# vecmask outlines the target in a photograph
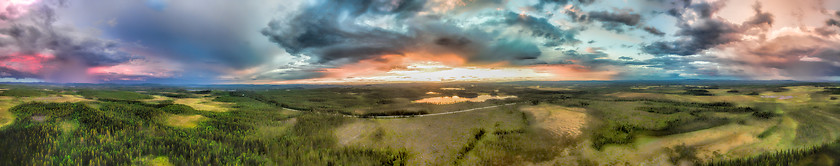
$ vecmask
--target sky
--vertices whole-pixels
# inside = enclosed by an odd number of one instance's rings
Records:
[[[488,0],[0,0],[0,82],[107,83],[218,84],[313,84],[487,81],[658,80],[683,79],[840,81],[840,0]]]

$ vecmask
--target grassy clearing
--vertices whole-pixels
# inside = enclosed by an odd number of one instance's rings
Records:
[[[523,120],[523,114],[512,107],[506,107],[493,110],[477,111],[431,117],[424,117],[401,119],[357,119],[336,129],[335,133],[340,144],[349,147],[406,149],[409,153],[408,165],[440,165],[452,164],[458,161],[457,157],[459,153],[465,154],[470,152],[461,152],[470,141],[475,139],[475,131],[483,129],[487,132],[491,133],[495,131],[513,131],[524,127]]]
[[[584,141],[580,146],[575,147],[572,151],[580,152],[579,157],[586,159],[594,160],[602,164],[632,163],[631,165],[641,164],[654,165],[669,165],[676,164],[671,161],[672,154],[667,150],[682,146],[693,148],[695,150],[692,154],[701,159],[738,158],[753,155],[755,151],[768,151],[775,150],[779,147],[773,144],[783,143],[778,138],[760,140],[755,137],[774,123],[757,124],[747,126],[736,124],[731,124],[693,132],[663,136],[653,136],[637,135],[635,141],[628,145],[606,145],[600,150],[589,147],[593,143],[588,140]],[[793,130],[784,130],[787,132]]]
[[[55,103],[64,102],[81,102],[92,101],[92,100],[81,98],[81,96],[75,95],[59,95],[54,95],[35,97],[20,97],[0,96],[0,127],[12,124],[14,122],[15,116],[8,110],[11,108],[19,104],[30,102],[51,102]]]
[[[143,99],[139,101],[150,104],[161,104],[170,103],[174,102],[174,99],[170,97],[163,96],[157,95],[151,95],[152,98],[150,99]]]
[[[194,128],[199,125],[198,124],[206,119],[206,117],[199,115],[175,115],[169,114],[171,115],[165,115],[164,118],[164,124],[175,127],[184,128]]]
[[[196,110],[204,111],[219,112],[225,112],[230,110],[229,108],[231,104],[229,103],[220,102],[216,101],[213,101],[214,98],[206,97],[202,98],[179,98],[174,100],[174,103],[179,104],[187,105],[195,109]]]
[[[16,105],[17,103],[12,101],[12,99],[8,98],[0,98],[0,128],[1,128],[12,123],[13,123],[14,119],[15,119],[14,115],[10,112],[9,113],[9,109]]]
[[[140,158],[135,161],[134,161],[132,165],[152,166],[171,166],[175,165],[170,162],[168,157],[164,156],[159,156],[157,157],[144,157]]]

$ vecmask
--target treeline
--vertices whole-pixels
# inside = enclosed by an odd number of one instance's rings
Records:
[[[21,97],[32,97],[43,96],[47,94],[47,92],[42,90],[27,88],[14,88],[12,89],[7,90],[3,91],[0,91],[0,96],[4,96]]]
[[[775,152],[762,154],[752,157],[720,161],[714,161],[704,164],[710,166],[731,166],[754,165],[821,165],[814,160],[818,159],[817,155],[824,155],[829,157],[829,159],[835,162],[840,158],[840,139],[834,141],[824,145],[802,149],[786,150]]]
[[[408,117],[413,116],[428,114],[428,112],[424,111],[409,111],[400,110],[396,111],[380,112],[369,113],[365,113],[359,116],[359,117],[364,118],[374,118],[378,116],[404,116]]]
[[[150,99],[154,98],[148,95],[127,91],[105,90],[91,90],[87,89],[85,90],[80,90],[78,93],[84,97],[90,99],[96,99],[104,101],[135,101],[145,99]]]

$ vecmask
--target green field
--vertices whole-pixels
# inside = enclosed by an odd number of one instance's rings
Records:
[[[301,88],[234,88],[216,87],[198,91],[187,91],[177,87],[80,87],[16,85],[0,96],[0,151],[0,158],[0,165],[834,165],[840,161],[840,101],[832,83],[767,83],[755,84],[726,82],[674,83],[614,83],[588,84],[569,82],[522,82],[518,83],[384,85]],[[438,104],[414,102],[426,98],[457,96],[471,98],[481,95],[517,96],[500,100]]]

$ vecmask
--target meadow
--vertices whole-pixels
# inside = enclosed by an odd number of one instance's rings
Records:
[[[642,165],[836,165],[840,158],[840,90],[833,83],[696,81],[692,82],[541,82],[477,83],[278,87],[220,86],[195,87],[106,85],[71,86],[63,85],[0,85],[0,155],[0,165]],[[429,103],[424,100],[455,97],[466,99],[456,102]],[[513,96],[484,100],[479,96]]]

